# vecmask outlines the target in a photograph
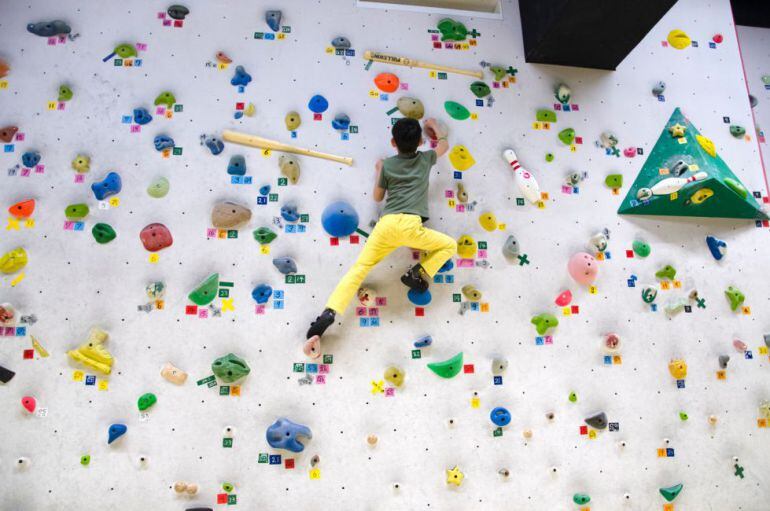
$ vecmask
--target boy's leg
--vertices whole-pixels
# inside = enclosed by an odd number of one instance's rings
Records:
[[[451,258],[457,251],[457,245],[455,240],[446,234],[431,229],[425,228],[420,221],[414,228],[407,230],[404,234],[404,243],[411,248],[427,251],[427,255],[420,265],[430,279],[434,276],[447,260]]]

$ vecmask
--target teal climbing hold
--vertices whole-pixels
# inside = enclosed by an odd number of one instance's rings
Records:
[[[452,101],[446,101],[444,104],[444,108],[449,116],[456,120],[464,120],[470,118],[470,112],[467,108],[460,104],[456,102]]]
[[[660,493],[666,501],[671,502],[679,495],[683,488],[683,484],[679,484],[672,486],[658,489]]]

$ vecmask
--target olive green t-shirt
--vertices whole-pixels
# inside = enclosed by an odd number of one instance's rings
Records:
[[[428,218],[428,194],[430,169],[436,163],[437,157],[435,150],[419,151],[412,155],[397,155],[384,160],[379,182],[379,186],[387,191],[386,205],[383,211],[383,215],[404,213],[418,215],[425,222]]]

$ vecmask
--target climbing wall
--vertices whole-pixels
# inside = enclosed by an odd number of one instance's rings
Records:
[[[767,191],[728,1],[680,0],[614,73],[524,64],[517,2],[503,1],[503,21],[459,18],[473,32],[465,43],[446,45],[436,31],[439,15],[355,7],[353,2],[282,1],[282,29],[274,34],[263,19],[268,2],[188,2],[189,15],[177,24],[161,2],[0,2],[0,55],[12,68],[0,82],[0,125],[20,128],[0,154],[2,208],[34,197],[33,221],[9,219],[0,234],[0,254],[22,246],[28,254],[28,266],[0,280],[0,303],[13,304],[17,324],[2,328],[0,365],[17,374],[0,388],[0,508],[10,510],[247,508],[614,510],[766,509],[770,492],[769,429],[759,405],[770,398],[769,364],[763,334],[770,332],[767,223],[741,220],[621,217],[615,213],[675,106],[713,140],[721,157],[761,205],[767,202]],[[393,154],[388,133],[402,94],[422,99],[427,114],[448,124],[450,145],[464,144],[476,163],[459,174],[445,157],[435,166],[431,183],[431,227],[455,236],[470,235],[479,250],[433,282],[431,303],[421,308],[410,303],[398,277],[414,260],[406,247],[389,257],[366,279],[377,298],[364,307],[355,302],[323,338],[323,358],[311,361],[300,351],[306,329],[365,241],[379,210],[371,198],[375,159]],[[217,157],[200,141],[229,128],[355,159],[353,167],[300,155],[301,177],[295,186],[281,180],[277,153],[227,144]],[[469,77],[367,62],[361,57],[367,48],[479,71],[483,62],[508,70],[498,81],[483,67],[492,96],[475,101]],[[110,335],[104,345],[115,359],[109,377],[68,357],[97,325]],[[360,230],[350,237],[330,239],[319,222],[325,206],[340,199],[355,206]],[[281,416],[313,430],[302,453],[271,448],[264,433]],[[250,207],[252,221],[235,233],[212,229],[210,211],[222,199]],[[525,201],[501,152],[510,146],[539,182],[542,194],[536,204]],[[577,285],[566,272],[568,259],[581,250],[595,254],[600,272],[592,286]],[[229,352],[243,358],[252,371],[233,385],[213,376],[211,363]],[[145,250],[138,235],[150,223],[163,223],[173,235],[173,246],[153,254]],[[221,277],[213,307],[193,305],[187,294],[213,272]],[[25,25],[57,19],[70,23],[72,38],[37,37]],[[99,202],[90,189],[112,171],[122,177],[122,192]],[[425,366],[463,353],[463,370],[444,380]],[[399,75],[396,93],[379,92],[372,79],[384,70]],[[118,235],[113,242],[98,245],[90,232],[96,223],[109,223]],[[189,375],[183,386],[162,379],[160,368],[169,362]],[[671,29],[686,31],[693,43],[681,51],[665,43]],[[272,257],[293,257],[299,271],[288,278],[274,268]],[[467,106],[471,118],[457,122],[443,110],[445,100]],[[316,120],[306,105],[314,94],[323,94],[331,106]],[[552,313],[560,325],[540,335],[529,319]],[[727,243],[727,254],[716,262],[704,241],[709,234]],[[255,242],[251,231],[267,225],[279,234],[266,248]],[[231,156],[244,155],[247,176],[234,179],[226,170]],[[146,189],[159,176],[170,180],[168,196],[152,199]],[[273,286],[273,296],[259,308],[250,294],[259,283]],[[279,220],[281,207],[293,203],[304,216],[294,225]],[[513,420],[500,429],[489,419],[493,407],[506,407]],[[88,217],[67,221],[65,207],[82,203],[91,208]],[[162,304],[148,298],[144,288],[153,281],[166,284]],[[521,257],[506,259],[501,250],[509,234],[517,238]],[[253,79],[241,92],[230,83],[239,64]],[[588,241],[604,228],[610,231],[608,248],[601,254]],[[353,51],[336,54],[329,42],[340,34],[350,39]],[[79,155],[90,156],[90,172],[79,177],[70,164]],[[294,139],[283,123],[292,109],[303,117]],[[553,97],[559,82],[572,87],[567,109]],[[724,292],[731,285],[746,298],[733,312]],[[174,93],[175,105],[158,110],[153,100],[165,90]],[[330,126],[337,113],[347,113],[352,125],[343,133]],[[112,424],[126,424],[127,433],[108,446],[108,430]],[[406,374],[398,388],[383,377],[390,365]],[[619,335],[621,348],[609,354],[602,348],[607,333]],[[176,150],[155,151],[156,135],[173,137]],[[658,490],[682,483],[682,493],[669,504]],[[157,396],[157,404],[140,412],[136,400],[146,392]],[[594,144],[608,130],[619,140],[614,150]],[[494,212],[497,231],[482,230],[479,215]],[[671,376],[670,360],[685,360],[688,374]],[[460,289],[469,283],[483,293],[470,304]],[[109,55],[123,42],[138,50],[136,56]],[[542,107],[556,111],[556,123],[536,121]],[[604,184],[608,174],[623,174],[623,184],[613,190]],[[137,107],[154,116],[148,125],[133,122]],[[634,255],[634,240],[650,244],[649,257]],[[24,168],[21,155],[38,151],[39,164]],[[198,486],[196,495],[174,491],[177,482]],[[556,136],[566,127],[576,131],[570,146]],[[470,197],[465,205],[454,195],[460,181]],[[58,102],[62,83],[73,89],[71,100]],[[603,411],[609,427],[584,422]],[[747,137],[731,137],[730,124],[745,126]],[[652,305],[641,299],[646,286],[658,292]],[[416,349],[413,341],[431,334],[433,345]],[[660,281],[654,274],[668,264],[677,270]],[[573,299],[564,306],[553,301],[568,289]],[[668,87],[658,98],[650,90],[662,79]],[[21,404],[24,397],[36,398],[32,414]],[[766,50],[753,66],[770,68]],[[221,50],[233,61],[221,66],[215,55]],[[493,375],[493,359],[508,367]]]

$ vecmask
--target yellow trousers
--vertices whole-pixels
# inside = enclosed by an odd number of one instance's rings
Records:
[[[421,264],[426,273],[432,278],[448,259],[456,253],[457,247],[455,240],[447,235],[424,227],[419,216],[408,214],[389,214],[380,218],[365,244],[363,250],[354,264],[339,283],[330,297],[326,306],[339,314],[343,313],[368,274],[379,262],[396,249],[404,246],[429,252]]]

